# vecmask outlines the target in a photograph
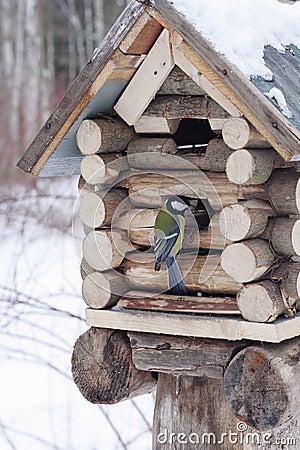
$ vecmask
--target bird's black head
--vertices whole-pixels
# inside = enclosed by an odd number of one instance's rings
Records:
[[[185,201],[184,201],[179,197],[175,196],[171,196],[165,202],[167,210],[172,214],[177,214],[184,215],[185,212],[189,207]]]

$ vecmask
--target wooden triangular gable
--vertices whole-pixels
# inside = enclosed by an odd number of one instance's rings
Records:
[[[179,67],[203,91],[230,116],[237,117],[244,116],[285,160],[289,160],[300,153],[300,133],[265,97],[243,74],[223,56],[217,53],[209,42],[182,16],[176,11],[168,0],[156,0],[154,5],[147,1],[132,1],[85,67],[39,133],[18,164],[21,169],[34,175],[67,175],[79,173],[79,167],[81,156],[76,144],[76,131],[84,118],[95,118],[99,113],[108,114],[115,110],[128,124],[135,126],[136,132],[143,132],[143,124],[147,119],[147,108],[167,78],[175,67]],[[168,118],[159,116],[156,121],[159,131],[161,126],[168,126]]]

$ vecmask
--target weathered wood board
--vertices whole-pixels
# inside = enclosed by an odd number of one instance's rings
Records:
[[[235,340],[246,339],[277,343],[300,335],[300,312],[291,318],[281,318],[272,323],[260,323],[248,322],[239,318],[225,318],[220,316],[216,317],[193,315],[173,314],[154,312],[139,312],[131,310],[123,311],[86,309],[86,322],[90,326],[123,330],[186,336],[207,337],[218,339]]]

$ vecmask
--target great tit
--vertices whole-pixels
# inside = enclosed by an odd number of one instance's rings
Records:
[[[178,295],[182,295],[188,293],[185,285],[178,265],[175,256],[181,251],[185,225],[185,219],[184,215],[186,210],[188,209],[188,205],[183,200],[176,196],[170,196],[164,203],[156,218],[154,229],[154,243],[155,271],[159,271],[164,260],[166,263],[168,275],[168,286],[171,292]]]

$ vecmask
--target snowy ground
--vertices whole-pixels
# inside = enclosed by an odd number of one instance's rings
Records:
[[[71,378],[70,365],[72,347],[78,335],[87,329],[84,320],[84,304],[80,296],[81,281],[78,262],[69,225],[70,213],[74,208],[75,181],[71,180],[72,192],[68,181],[68,191],[57,186],[52,190],[47,188],[47,197],[25,194],[21,191],[4,190],[1,194],[0,221],[1,230],[0,301],[1,313],[0,320],[1,342],[0,347],[1,369],[0,402],[1,406],[0,425],[0,450],[12,449],[23,450],[61,449],[66,450],[88,450],[141,449],[146,450],[151,448],[151,426],[153,406],[153,395],[145,396],[133,401],[127,401],[115,406],[104,406],[91,405],[82,397]],[[62,231],[50,223],[54,217],[60,217]],[[72,197],[63,199],[59,197],[63,191]]]

